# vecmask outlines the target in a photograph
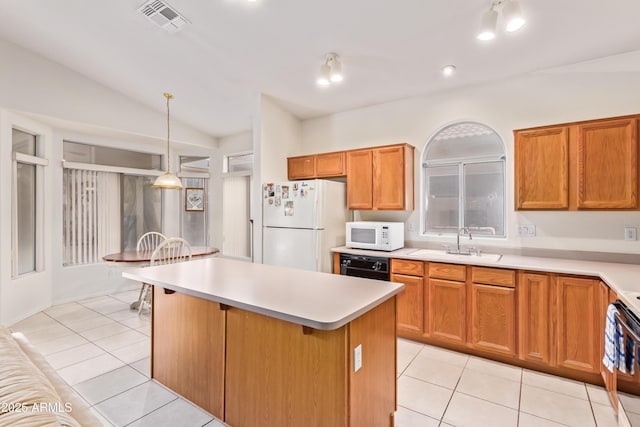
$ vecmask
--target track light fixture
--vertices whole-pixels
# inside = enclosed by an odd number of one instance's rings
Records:
[[[498,10],[501,10],[506,32],[513,32],[518,30],[524,25],[525,21],[520,8],[519,0],[492,0],[490,8],[482,15],[480,29],[477,38],[484,41],[495,39],[496,26],[498,17]]]
[[[325,62],[321,65],[318,78],[317,80],[317,84],[324,87],[328,86],[332,83],[337,83],[343,80],[342,68],[341,64],[336,53],[328,53],[326,56]]]

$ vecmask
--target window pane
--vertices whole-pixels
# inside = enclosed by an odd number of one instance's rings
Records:
[[[252,153],[248,154],[227,156],[227,172],[234,172],[252,170],[253,164],[253,154]]]
[[[12,129],[12,151],[19,153],[35,156],[37,155],[36,150],[36,136],[27,133],[16,129]]]
[[[17,163],[17,235],[18,257],[18,274],[28,273],[36,270],[35,232],[36,230],[35,220],[36,216],[35,196],[36,184],[36,165]]]
[[[459,170],[458,166],[439,166],[425,168],[425,182],[426,196],[425,207],[426,213],[425,218],[425,228],[426,232],[442,233],[443,232],[457,232],[459,225]]]
[[[208,209],[207,210],[208,202],[205,195],[205,209],[202,211],[186,211],[183,206],[182,225],[182,237],[186,240],[193,246],[207,246],[208,240],[207,222],[206,220]],[[204,194],[208,195],[207,186],[207,179],[197,178],[182,178],[182,183],[185,188],[204,188]],[[181,195],[184,197],[184,190]]]
[[[154,181],[154,177],[147,177],[127,175],[123,175],[123,187],[122,194],[123,206],[122,239],[123,250],[135,250],[139,237],[148,232],[153,231],[161,232],[162,228],[162,192],[152,187]]]
[[[468,164],[464,166],[464,186],[465,190],[464,205],[464,225],[470,228],[472,234],[496,235],[500,236],[504,235],[504,173],[504,163],[501,161],[486,163]]]
[[[64,141],[63,146],[63,156],[66,161],[112,166],[124,167],[142,169],[157,170],[161,170],[161,157],[160,155],[93,145]]]
[[[180,172],[209,172],[209,167],[210,157],[208,156],[204,157],[200,156],[180,156]]]

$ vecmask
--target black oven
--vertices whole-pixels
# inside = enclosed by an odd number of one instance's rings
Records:
[[[384,257],[379,257],[358,255],[346,254],[340,253],[340,274],[343,275],[389,281],[390,277],[389,259]]]

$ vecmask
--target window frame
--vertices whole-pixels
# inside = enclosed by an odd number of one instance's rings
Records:
[[[11,192],[11,278],[15,279],[35,273],[39,273],[45,270],[44,249],[43,245],[44,239],[44,167],[48,166],[48,159],[43,157],[44,151],[43,147],[44,143],[42,135],[20,126],[12,125],[13,129],[29,134],[35,137],[35,149],[36,155],[30,155],[18,152],[12,151]],[[17,169],[18,163],[26,164],[35,166],[34,217],[34,269],[27,272],[19,273],[19,250],[20,240],[18,234],[18,173]]]
[[[429,187],[427,183],[427,167],[457,167],[458,171],[458,230],[464,226],[466,204],[465,199],[466,194],[464,169],[466,165],[501,162],[503,199],[502,204],[502,222],[503,234],[474,234],[474,237],[479,237],[493,239],[507,239],[507,182],[506,147],[503,138],[491,127],[483,123],[471,120],[460,120],[444,125],[432,134],[425,144],[421,164],[421,188],[420,195],[421,199],[420,212],[420,235],[427,237],[436,237],[440,236],[447,237],[455,236],[459,231],[451,232],[437,232],[428,230],[427,219],[429,193],[427,193]],[[501,155],[495,155],[464,157],[453,157],[449,159],[432,161],[427,160],[429,146],[442,131],[456,125],[464,123],[471,123],[480,125],[492,131],[499,139],[502,150]]]

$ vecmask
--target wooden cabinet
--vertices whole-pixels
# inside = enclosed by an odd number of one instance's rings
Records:
[[[341,152],[335,152],[312,155],[293,157],[287,158],[288,168],[288,176],[289,180],[322,178],[346,176],[345,151]]]
[[[567,209],[569,205],[569,166],[568,162],[569,150],[569,127],[553,127],[515,133],[515,191],[516,209]]]
[[[459,265],[436,263],[429,263],[428,310],[428,327],[429,335],[433,338],[455,343],[466,344],[467,326],[466,317],[467,313],[466,306],[465,266]]]
[[[153,308],[151,312],[153,328],[152,332],[156,339],[152,339],[151,368],[151,377],[182,396],[188,399],[220,419],[224,419],[225,359],[225,338],[226,318],[225,311],[221,310],[218,303],[180,293],[166,294],[161,287],[152,286],[152,294]]]
[[[315,156],[311,155],[312,156],[304,156],[288,158],[287,160],[288,166],[288,180],[305,179],[310,179],[315,177]]]
[[[600,363],[599,356],[601,351],[603,330],[600,329],[602,321],[599,316],[601,308],[599,281],[595,279],[564,276],[558,276],[556,282],[556,304],[557,340],[557,366],[587,372],[600,373]]]
[[[413,164],[414,147],[407,144],[387,146],[370,149],[347,151],[347,197],[349,209],[370,210],[413,210],[414,205]]]
[[[551,339],[552,341],[550,316],[551,278],[549,274],[520,271],[518,277],[518,325],[519,359],[550,365],[552,362]]]
[[[636,208],[638,204],[637,192],[638,188],[638,152],[637,119],[612,120],[578,125],[578,208],[621,208]]]
[[[471,330],[470,343],[473,348],[511,356],[516,356],[516,305],[515,282],[515,271],[491,268],[471,267],[472,274],[471,295]]]
[[[346,156],[345,152],[336,152],[332,153],[319,154],[315,156],[316,170],[316,177],[320,178],[346,176],[346,164],[345,162]]]
[[[638,209],[638,122],[640,115],[608,119],[604,119],[514,131],[515,147],[515,204],[517,210],[534,209],[548,210],[557,209],[579,210],[592,209]]]
[[[357,150],[348,152],[346,156],[347,160],[347,205],[349,209],[368,210],[373,209],[373,171],[372,164],[373,154],[372,150]]]
[[[398,259],[391,259],[391,281],[405,284],[405,288],[397,297],[397,325],[399,332],[405,331],[411,333],[416,333],[421,334],[425,332],[424,309],[426,292],[424,278],[424,262]]]

